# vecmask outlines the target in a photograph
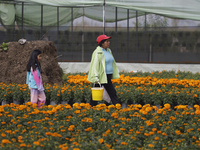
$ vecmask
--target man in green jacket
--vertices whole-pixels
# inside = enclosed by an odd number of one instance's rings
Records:
[[[112,54],[111,50],[109,49],[110,43],[109,39],[113,38],[112,37],[104,35],[101,35],[97,37],[97,40],[96,40],[99,46],[94,50],[91,61],[90,68],[88,76],[88,81],[90,81],[92,83],[96,83],[95,86],[99,86],[98,82],[104,86],[107,92],[108,93],[113,104],[115,104],[119,103],[118,97],[117,97],[115,88],[113,86],[111,79],[114,79],[119,78],[119,72],[116,63]],[[91,97],[90,104],[93,106],[97,105],[97,101],[93,101]]]

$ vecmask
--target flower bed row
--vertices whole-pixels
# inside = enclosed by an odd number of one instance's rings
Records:
[[[70,105],[43,106],[40,110],[36,108],[36,105],[29,102],[24,105],[8,105],[0,106],[0,146],[2,150],[13,149],[18,149],[22,150],[31,149],[50,149],[77,150],[100,149],[108,150],[121,149],[138,149],[142,150],[147,149],[160,149],[164,150],[173,149],[200,149],[200,134],[199,121],[200,109],[199,105],[195,105],[193,109],[189,109],[184,105],[177,106],[175,111],[170,109],[170,104],[165,104],[163,108],[158,109],[156,106],[152,106],[148,104],[143,106],[139,104],[129,105],[129,107],[122,109],[120,104],[107,106],[103,104],[92,107],[88,104],[80,103],[82,104],[75,103],[72,108]]]
[[[120,78],[112,80],[117,92],[117,95],[121,103],[125,103],[129,104],[136,103],[142,104],[162,105],[166,103],[173,105],[182,105],[180,104],[189,105],[194,105],[200,103],[200,80],[197,80],[200,75],[197,72],[196,74],[181,72],[176,73],[172,71],[170,72],[162,71],[164,72],[140,73],[121,73]],[[87,74],[83,73],[78,74],[66,74],[63,78],[66,84],[62,85],[53,84],[55,85],[45,84],[44,86],[47,99],[59,103],[62,101],[68,102],[70,101],[79,102],[89,102],[91,97],[91,88],[92,84],[87,80]],[[17,101],[22,100],[26,101],[30,101],[30,92],[26,84],[22,85],[18,84],[8,84],[0,83],[0,101],[16,100]],[[189,79],[190,76],[193,79]],[[187,78],[182,79],[186,76]]]

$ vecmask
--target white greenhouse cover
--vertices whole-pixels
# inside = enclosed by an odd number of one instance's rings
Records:
[[[45,26],[57,26],[57,10],[56,6],[60,6],[59,9],[59,25],[71,22],[71,7],[73,7],[73,20],[81,16],[82,16],[82,7],[86,7],[84,9],[84,15],[92,19],[103,21],[103,5],[105,1],[105,22],[115,22],[115,7],[119,8],[118,9],[118,13],[117,20],[123,20],[127,18],[127,9],[131,10],[129,16],[131,18],[135,17],[135,11],[139,11],[138,17],[145,14],[143,13],[152,13],[160,15],[174,18],[178,18],[196,20],[200,20],[200,0],[16,0],[12,2],[12,0],[7,1],[5,0],[0,0],[0,23],[4,25],[13,25],[16,16],[17,24],[21,25],[22,19],[22,2],[24,2],[24,10],[23,25],[30,26],[41,26],[41,5],[44,5],[43,10],[43,19],[44,17],[43,24]],[[13,5],[15,1],[16,5]]]

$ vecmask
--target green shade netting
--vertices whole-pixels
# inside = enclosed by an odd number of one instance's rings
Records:
[[[104,0],[19,0],[15,0],[16,4],[14,7],[14,3],[11,3],[12,1],[5,3],[5,1],[0,1],[0,20],[3,25],[13,25],[15,16],[16,14],[16,20],[18,25],[20,25],[22,21],[22,7],[21,2],[24,2],[24,10],[23,25],[28,26],[41,26],[41,6],[39,5],[44,5],[43,10],[43,26],[57,26],[57,6],[61,6],[59,8],[59,26],[71,22],[71,7],[73,7],[73,19],[77,18],[83,15],[82,7],[84,7],[84,16],[95,20],[102,21],[103,19],[103,6]],[[169,1],[163,0],[105,0],[106,11],[105,12],[105,22],[115,22],[115,7],[119,8],[117,9],[117,19],[118,21],[127,19],[127,12],[126,8],[130,10],[129,17],[132,18],[136,16],[135,11],[138,11],[138,16],[144,15],[144,12],[148,13],[152,13],[174,18],[178,18],[196,20],[200,20],[200,10],[199,8],[200,4],[200,0],[167,0]]]
[[[0,23],[6,25],[14,25],[15,15],[15,9],[13,4],[6,4],[0,3]]]

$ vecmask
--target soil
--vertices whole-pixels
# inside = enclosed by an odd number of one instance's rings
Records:
[[[39,40],[41,41],[28,41],[23,45],[22,45],[17,42],[9,42],[8,49],[5,51],[0,51],[0,82],[7,83],[27,84],[26,83],[26,73],[27,75],[26,67],[31,54],[34,49],[38,49],[41,50],[42,54],[41,67],[43,83],[47,83],[52,84],[56,83],[59,84],[63,84],[62,75],[62,70],[59,65],[57,61],[58,56],[56,52],[57,50],[53,42],[51,41],[45,41]]]

